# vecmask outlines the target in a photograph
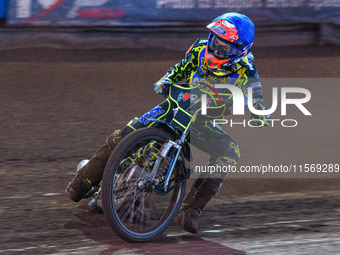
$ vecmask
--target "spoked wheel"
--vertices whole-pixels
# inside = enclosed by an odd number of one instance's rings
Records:
[[[146,242],[151,241],[159,237],[173,221],[179,210],[185,193],[185,181],[179,177],[180,168],[176,166],[170,179],[169,192],[162,192],[156,187],[161,187],[168,166],[168,162],[162,161],[158,170],[153,179],[152,174],[153,166],[158,156],[158,152],[162,144],[169,139],[173,139],[170,135],[159,129],[153,128],[146,128],[135,131],[124,138],[114,149],[107,163],[104,173],[102,185],[102,196],[103,210],[110,225],[117,235],[130,242]]]

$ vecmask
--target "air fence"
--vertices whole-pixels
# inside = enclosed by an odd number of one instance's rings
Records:
[[[340,45],[340,0],[151,0],[145,1],[133,0],[26,0],[0,0],[0,18],[4,21],[1,27],[11,29],[29,29],[43,28],[51,31],[57,29],[83,29],[108,32],[121,36],[127,34],[136,32],[152,35],[202,33],[206,25],[214,18],[226,12],[237,12],[242,13],[250,17],[256,25],[257,35],[263,35],[261,45],[272,46],[276,44],[285,45],[308,44],[333,44]]]

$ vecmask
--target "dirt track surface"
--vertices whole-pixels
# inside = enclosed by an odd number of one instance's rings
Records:
[[[116,50],[76,51],[43,49],[0,51],[0,112],[0,175],[2,183],[0,187],[0,254],[232,254],[340,254],[340,179],[228,179],[219,194],[208,206],[201,218],[202,233],[196,236],[183,232],[173,225],[158,242],[146,244],[130,244],[117,237],[109,227],[103,215],[90,214],[87,210],[87,200],[76,204],[67,199],[64,190],[69,180],[73,177],[77,163],[84,158],[89,158],[97,147],[116,129],[120,128],[134,116],[139,116],[160,102],[162,98],[154,93],[152,84],[183,56],[183,52]],[[261,163],[339,163],[339,106],[337,101],[340,96],[340,86],[330,86],[326,88],[310,87],[312,99],[308,106],[313,113],[312,119],[303,118],[297,112],[295,116],[302,119],[301,125],[292,131],[279,128],[256,130],[256,136],[251,129],[234,129],[229,131],[240,146],[242,154],[240,164],[248,165]],[[340,48],[299,48],[290,49],[254,49],[256,66],[262,78],[340,78]],[[271,94],[266,88],[264,94]]]

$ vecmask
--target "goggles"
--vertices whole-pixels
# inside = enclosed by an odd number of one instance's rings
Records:
[[[216,35],[212,34],[209,38],[208,41],[208,45],[209,49],[215,56],[216,57],[220,59],[229,58],[232,56],[237,56],[241,54],[242,52],[236,48],[237,47],[225,41],[223,41],[220,39],[218,39]]]

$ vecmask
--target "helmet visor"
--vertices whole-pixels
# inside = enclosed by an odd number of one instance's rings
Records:
[[[209,39],[208,41],[208,45],[209,49],[217,58],[222,59],[229,58],[232,56],[236,56],[242,53],[233,45],[225,41],[223,41],[213,34]]]

